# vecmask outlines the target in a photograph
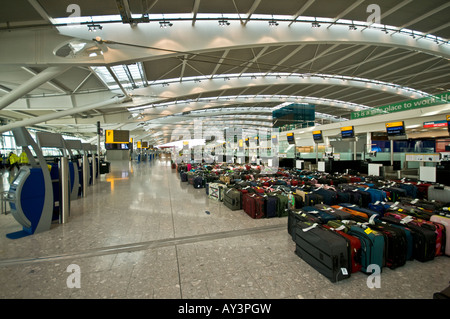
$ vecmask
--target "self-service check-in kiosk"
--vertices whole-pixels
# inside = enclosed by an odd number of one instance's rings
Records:
[[[93,168],[92,165],[92,148],[90,143],[82,143],[83,153],[83,165],[87,166],[86,185],[92,185]]]
[[[53,192],[51,179],[49,170],[42,152],[25,127],[12,129],[12,132],[17,146],[21,146],[27,155],[29,160],[29,165],[21,167],[18,173],[12,182],[5,199],[10,203],[11,213],[18,223],[22,225],[23,229],[6,235],[9,239],[17,239],[37,233],[45,231],[50,229],[52,221],[53,207]],[[29,147],[34,151],[35,158]]]
[[[44,132],[36,132],[36,139],[38,144],[42,150],[47,148],[58,149],[60,153],[60,157],[54,157],[48,162],[47,162],[50,168],[50,173],[52,181],[54,199],[53,214],[53,220],[58,220],[62,223],[66,222],[70,213],[70,195],[75,184],[71,182],[70,177],[74,180],[73,163],[69,163],[68,157],[69,153],[62,135],[56,133]],[[72,166],[72,173],[70,173],[70,166]]]
[[[82,156],[81,152],[82,148],[82,144],[80,140],[64,140],[67,150],[69,154],[69,163],[71,187],[71,192],[70,196],[71,200],[77,199],[82,193],[82,177],[83,179],[82,170]]]

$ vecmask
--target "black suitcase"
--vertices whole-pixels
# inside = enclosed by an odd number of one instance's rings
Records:
[[[351,259],[350,244],[347,239],[334,232],[319,225],[308,222],[299,221],[295,227],[295,236],[296,248],[295,253],[306,262],[332,282],[340,281],[350,277],[352,268]]]
[[[110,173],[110,162],[102,161],[100,161],[100,174],[105,174]]]
[[[370,224],[369,227],[380,232],[384,235],[385,239],[385,263],[388,268],[393,269],[405,265],[407,258],[407,243],[406,234],[404,230],[400,228],[392,226],[385,222],[377,222],[374,224]]]
[[[181,182],[188,182],[188,176],[186,172],[182,171],[181,173],[180,171],[180,176]]]
[[[383,216],[380,220],[390,223],[406,227],[411,231],[413,239],[413,258],[421,262],[429,261],[434,259],[436,250],[436,233],[432,230],[415,225],[410,223],[404,224],[398,219],[394,217],[390,216]]]
[[[203,188],[205,186],[205,182],[203,177],[201,176],[195,176],[193,180],[193,184],[194,188]]]
[[[313,205],[324,203],[323,195],[322,197],[320,194],[312,193],[307,193],[306,192],[304,205],[307,206],[315,206]]]

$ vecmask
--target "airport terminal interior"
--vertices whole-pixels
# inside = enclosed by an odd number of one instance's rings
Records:
[[[0,299],[238,299],[242,300],[419,299],[450,299],[450,25],[448,0],[415,1],[315,0],[58,0],[16,0],[3,3],[0,13]]]

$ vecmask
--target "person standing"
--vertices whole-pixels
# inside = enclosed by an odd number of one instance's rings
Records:
[[[28,157],[26,153],[27,152],[22,151],[22,152],[19,157],[19,164],[24,165],[28,165],[29,163]]]
[[[10,172],[13,171],[14,167],[17,167],[17,169],[20,169],[19,164],[20,159],[19,158],[14,152],[10,152],[8,159],[9,159],[9,170]]]

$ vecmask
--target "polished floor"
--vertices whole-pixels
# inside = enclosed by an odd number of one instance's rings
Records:
[[[97,184],[90,186],[88,196],[72,201],[69,223],[54,224],[51,230],[16,240],[7,239],[5,235],[21,229],[11,214],[0,216],[0,298],[138,298],[173,299],[234,298],[291,299],[296,298],[321,299],[338,298],[431,299],[434,293],[447,287],[450,280],[450,257],[439,257],[427,263],[410,261],[404,266],[395,270],[383,269],[379,288],[368,288],[368,276],[361,273],[353,274],[350,279],[333,284],[294,254],[295,245],[287,232],[287,218],[252,220],[242,211],[231,211],[221,203],[207,198],[205,191],[180,182],[178,175],[170,166],[170,159],[163,157],[151,163],[145,162],[140,163],[124,161],[112,162],[111,173],[101,176]],[[3,182],[8,182],[8,173],[3,171]]]

